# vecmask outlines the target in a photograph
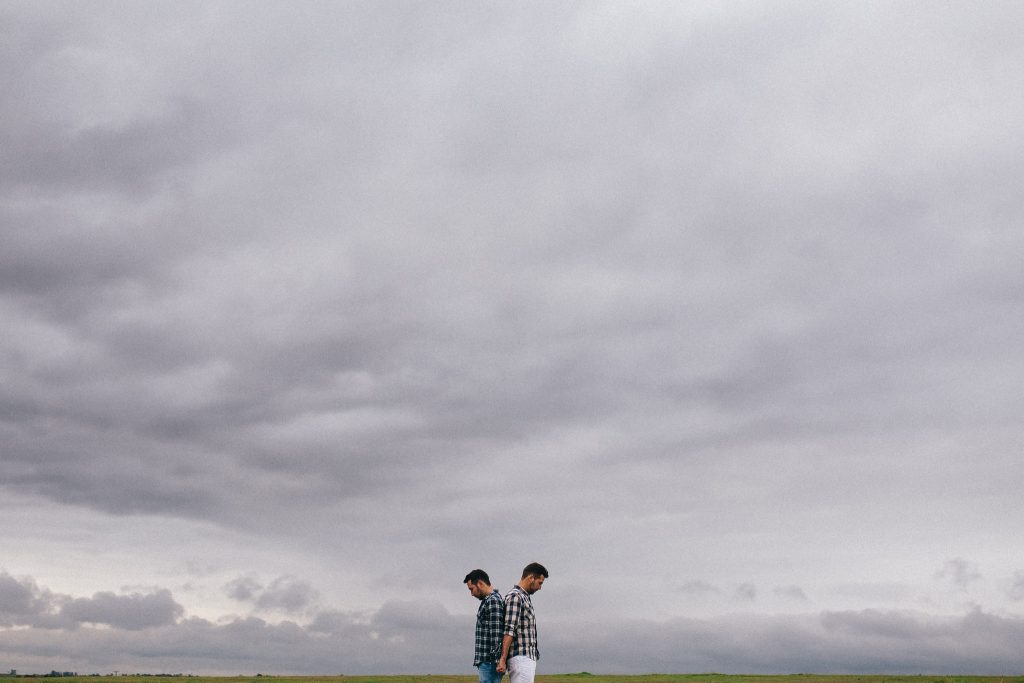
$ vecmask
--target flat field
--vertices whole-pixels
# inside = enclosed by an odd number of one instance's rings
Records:
[[[809,674],[773,675],[691,674],[608,675],[582,673],[557,675],[537,675],[537,683],[1024,683],[1024,676],[954,676],[932,675],[825,675]],[[240,676],[236,677],[168,676],[147,675],[143,676],[115,676],[38,677],[54,683],[100,683],[109,680],[118,683],[171,683],[180,679],[181,683],[477,683],[476,675],[331,676]],[[27,676],[13,677],[0,675],[0,683],[30,683]]]

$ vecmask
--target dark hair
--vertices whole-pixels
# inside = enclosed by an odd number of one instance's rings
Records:
[[[464,579],[464,583],[468,583],[470,582],[477,583],[481,581],[490,586],[491,584],[488,574],[483,569],[475,569],[468,573]]]
[[[524,569],[522,574],[522,578],[532,575],[533,576],[548,578],[549,576],[547,569],[541,564],[535,562],[527,565]]]

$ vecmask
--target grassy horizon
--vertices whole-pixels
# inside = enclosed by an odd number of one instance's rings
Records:
[[[647,683],[1024,683],[1024,676],[990,676],[923,674],[910,675],[802,674],[773,675],[704,673],[700,674],[650,674],[608,675],[583,672],[574,674],[549,674],[536,676],[537,683]],[[353,675],[319,676],[262,675],[247,676],[135,675],[59,677],[62,683],[95,683],[97,678],[116,678],[119,683],[153,683],[154,679],[181,678],[193,683],[474,683],[479,679],[473,674],[445,675]],[[43,675],[24,674],[19,676],[0,675],[0,683],[19,683],[28,677],[51,678]]]

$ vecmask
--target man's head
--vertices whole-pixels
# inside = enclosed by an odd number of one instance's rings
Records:
[[[488,574],[481,569],[475,569],[464,577],[464,583],[466,583],[470,593],[478,599],[482,600],[493,591]]]
[[[538,563],[530,563],[524,568],[521,580],[519,584],[522,589],[529,594],[533,594],[540,590],[545,580],[548,576],[548,572],[544,566]]]

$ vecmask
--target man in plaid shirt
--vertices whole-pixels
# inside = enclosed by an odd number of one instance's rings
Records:
[[[505,612],[501,654],[495,671],[500,675],[508,670],[511,683],[533,683],[539,653],[535,615],[530,596],[540,590],[549,572],[539,563],[531,563],[524,568],[521,581],[509,591],[505,598]]]
[[[474,666],[478,668],[480,683],[500,683],[502,675],[496,671],[497,662],[500,655],[504,620],[504,604],[498,591],[491,586],[489,576],[482,569],[475,569],[465,576],[464,582],[473,596],[481,601],[477,614],[475,633]]]

